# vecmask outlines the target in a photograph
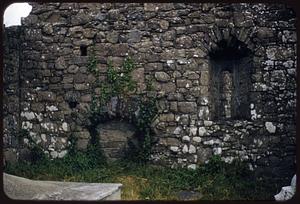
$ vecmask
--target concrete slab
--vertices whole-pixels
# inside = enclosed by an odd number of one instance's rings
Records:
[[[3,172],[4,191],[9,198],[19,200],[121,200],[121,190],[122,184],[114,183],[91,183],[69,182],[45,181],[36,180],[32,180],[4,173]]]

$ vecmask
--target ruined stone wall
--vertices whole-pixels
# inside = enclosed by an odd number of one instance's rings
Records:
[[[153,125],[158,141],[152,156],[152,161],[173,166],[186,166],[193,169],[199,164],[207,161],[214,155],[220,155],[224,161],[230,162],[235,158],[248,161],[250,169],[263,167],[274,173],[292,169],[295,161],[296,52],[295,15],[292,10],[281,4],[202,4],[194,3],[144,4],[140,3],[124,4],[97,4],[54,3],[50,4],[33,4],[32,12],[23,22],[22,61],[20,69],[22,77],[21,90],[21,110],[22,128],[29,130],[32,137],[53,157],[65,156],[68,137],[73,133],[78,139],[78,147],[85,149],[91,133],[82,125],[87,120],[86,107],[91,104],[93,90],[89,87],[97,79],[87,69],[89,57],[94,47],[100,73],[100,80],[104,80],[108,60],[119,66],[127,55],[132,56],[137,66],[133,75],[138,84],[138,93],[145,93],[145,80],[151,80],[158,100],[159,114]],[[228,71],[222,86],[214,86],[214,54],[224,55],[229,52],[238,55],[246,50],[246,56],[240,56],[238,67]],[[227,115],[220,118],[215,118],[216,103],[214,97],[214,88],[219,89],[228,89],[219,93],[224,95],[221,109],[227,110]],[[241,108],[250,114],[242,114],[238,117],[231,117],[232,107]],[[70,106],[70,98],[78,103],[75,107]],[[229,85],[245,82],[250,81],[241,85],[241,91],[237,91],[239,85]],[[226,71],[221,62],[221,71]],[[242,101],[244,105],[234,101]]]
[[[20,45],[21,41],[20,40],[21,31],[19,27],[11,27],[6,29],[2,35],[4,40],[3,53],[4,58],[3,61],[4,66],[3,89],[3,148],[5,157],[12,162],[17,162],[17,147],[19,143],[17,135],[18,135],[20,126],[20,116],[19,118],[20,110],[20,105],[19,107],[20,99],[20,94],[19,87],[20,79],[19,81]]]

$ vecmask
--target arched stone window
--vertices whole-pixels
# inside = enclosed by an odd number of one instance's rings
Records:
[[[228,40],[222,40],[217,44],[217,48],[211,51],[209,56],[211,65],[211,84],[210,89],[212,105],[211,109],[212,111],[212,116],[214,120],[241,119],[250,119],[249,95],[251,83],[250,77],[252,66],[252,59],[250,50],[241,42],[234,37]]]

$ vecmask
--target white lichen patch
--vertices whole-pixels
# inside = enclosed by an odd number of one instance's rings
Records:
[[[34,112],[21,112],[21,117],[25,117],[27,120],[31,120],[35,119],[35,115]]]
[[[185,142],[189,142],[190,141],[190,137],[188,136],[183,136],[182,140]]]
[[[234,157],[230,156],[228,157],[222,157],[221,160],[227,163],[232,163],[234,159]]]
[[[208,145],[221,144],[221,141],[218,139],[211,139],[213,140],[204,141],[203,144]]]
[[[213,148],[213,151],[214,155],[220,155],[222,152],[222,148],[220,147],[216,147],[218,148]]]
[[[198,135],[197,134],[197,127],[192,127],[191,126],[189,135],[194,136]]]
[[[41,127],[49,131],[51,130],[52,131],[56,130],[55,129],[55,125],[52,123],[49,122],[45,123],[41,123]]]
[[[203,106],[205,107],[200,107],[198,115],[199,117],[199,119],[205,119],[209,120],[209,110],[207,106]]]
[[[254,171],[253,165],[249,163],[248,166],[250,171]]]
[[[199,132],[199,136],[202,136],[206,135],[207,132],[205,127],[199,127],[199,131],[197,132]]]
[[[230,135],[229,134],[225,134],[225,136],[223,140],[226,142],[227,141],[229,141],[230,137]]]
[[[289,60],[285,62],[284,61],[283,66],[286,68],[290,68],[294,67],[294,61],[293,60]]]
[[[259,83],[254,83],[254,89],[257,91],[267,91],[268,89],[269,88],[265,85],[267,84]]]
[[[179,148],[176,146],[171,146],[170,149],[172,152],[178,152]]]
[[[196,153],[196,149],[194,145],[190,145],[189,149],[189,153],[192,154]]]
[[[63,131],[67,132],[68,130],[68,125],[65,121],[64,123],[63,121],[62,126]]]
[[[174,60],[167,60],[167,65],[170,66],[174,63]]]
[[[266,128],[269,133],[275,133],[276,131],[276,126],[272,124],[274,123],[270,122],[266,122],[265,125]]]
[[[194,162],[196,163],[198,160],[198,156],[196,155],[194,155]]]
[[[182,150],[183,153],[187,153],[188,151],[188,146],[186,145],[185,144]]]
[[[50,155],[52,158],[57,158],[58,156],[58,152],[56,151],[52,151],[51,150]]]
[[[43,142],[47,142],[46,134],[41,134],[41,138]]]
[[[274,47],[270,47],[272,48],[267,48],[266,50],[267,58],[271,60],[276,60],[276,56],[275,58],[277,51],[278,50]]]
[[[202,97],[200,103],[202,105],[208,105],[208,98],[206,97]]]
[[[51,139],[50,139],[52,144],[54,145],[56,142],[56,138],[55,137],[51,137]]]
[[[194,171],[197,167],[196,164],[191,164],[186,167],[189,169],[193,169]]]
[[[48,147],[49,152],[50,151],[54,151],[55,150],[53,146],[53,144],[50,144]]]
[[[52,105],[50,106],[46,106],[46,110],[48,111],[55,112],[53,111],[58,111],[58,108],[56,106]]]
[[[28,144],[29,142],[30,141],[26,138],[23,139],[23,140],[25,144]]]
[[[34,113],[36,118],[37,118],[40,123],[43,119],[43,114],[42,113],[36,114],[38,113]]]
[[[22,124],[22,129],[27,129],[25,130],[29,129],[32,129],[33,125],[33,124],[28,121],[23,121]]]
[[[193,141],[197,143],[200,143],[201,141],[201,137],[193,137]]]
[[[27,99],[30,101],[33,101],[34,100],[34,96],[28,92],[26,95],[27,95],[26,98]]]
[[[212,126],[213,122],[212,121],[204,120],[204,126],[208,126],[206,127]]]
[[[22,104],[23,108],[24,111],[28,111],[30,107],[30,103],[25,103],[25,102]]]
[[[182,65],[183,64],[188,64],[188,60],[184,59],[181,59],[177,60],[177,63]]]
[[[62,150],[62,151],[58,153],[58,158],[62,158],[67,154],[67,150]]]
[[[253,110],[250,110],[251,120],[254,120],[258,118],[258,116],[255,109],[251,109]]]
[[[181,133],[182,129],[181,127],[176,127],[173,133],[173,134],[178,135]]]

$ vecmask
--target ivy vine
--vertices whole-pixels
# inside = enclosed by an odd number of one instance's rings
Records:
[[[136,95],[137,82],[132,79],[132,72],[136,67],[131,57],[126,57],[121,67],[115,67],[112,61],[108,61],[108,68],[105,77],[106,80],[99,80],[100,76],[98,68],[98,63],[94,51],[92,54],[89,58],[88,70],[98,78],[93,85],[93,88],[101,90],[99,94],[93,93],[90,109],[89,118],[91,123],[88,128],[89,128],[93,141],[100,141],[96,137],[97,132],[95,131],[96,127],[99,123],[104,122],[111,119],[108,108],[108,105],[114,97],[117,101],[117,104],[127,104],[127,109],[129,114],[127,119],[135,125],[137,129],[136,136],[136,143],[132,142],[129,144],[131,148],[128,156],[139,161],[147,161],[150,156],[153,143],[151,124],[157,113],[156,103],[156,99],[142,95],[137,96],[134,101],[136,106],[134,108],[127,103]],[[151,82],[147,82],[147,91],[151,89]],[[121,112],[117,106],[118,112]],[[121,115],[117,115],[120,117],[125,117]]]
[[[94,57],[90,57],[89,69],[91,73],[95,74],[98,79],[93,86],[95,89],[98,88],[100,89],[100,96],[94,93],[92,97],[91,111],[93,116],[97,115],[100,116],[106,117],[107,107],[108,102],[115,96],[119,102],[121,100],[125,101],[129,99],[130,94],[134,93],[136,88],[136,82],[132,79],[131,74],[135,67],[133,62],[131,58],[127,57],[123,63],[123,65],[119,68],[114,67],[112,61],[108,61],[108,67],[106,75],[106,81],[99,81],[99,72],[97,68],[97,61]]]

